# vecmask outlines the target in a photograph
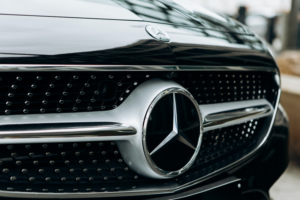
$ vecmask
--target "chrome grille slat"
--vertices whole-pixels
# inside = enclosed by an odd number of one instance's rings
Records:
[[[76,141],[80,141],[84,138],[91,141],[100,140],[107,140],[114,139],[115,141],[132,140],[132,134],[121,134],[122,130],[134,130],[138,127],[134,127],[129,119],[126,126],[123,120],[135,105],[135,103],[131,104],[129,102],[125,102],[123,107],[118,108],[111,111],[101,112],[86,112],[79,115],[71,113],[51,114],[50,116],[42,115],[30,115],[30,117],[26,117],[14,115],[10,116],[0,116],[0,129],[2,123],[2,128],[0,131],[0,144],[11,143],[27,143],[34,138],[34,143],[56,141],[60,139]],[[203,128],[204,132],[242,123],[254,118],[257,119],[273,115],[274,110],[273,106],[265,100],[255,100],[245,101],[238,103],[223,103],[207,105],[200,105],[204,126]],[[85,124],[97,124],[96,120],[107,123],[98,123],[97,129],[98,133],[88,127],[85,128]],[[252,109],[258,108],[265,105],[266,110],[255,113],[251,113]],[[31,130],[30,127],[39,126],[45,122],[47,118],[47,124],[44,124],[44,128]],[[78,134],[77,132],[68,131],[68,123],[72,128],[82,131]],[[64,132],[60,130],[64,123],[66,124]],[[222,119],[214,118],[216,114],[223,117]],[[105,126],[105,124],[114,124],[117,126]],[[115,130],[121,131],[119,134],[114,134]],[[229,115],[231,111],[235,111],[233,116]],[[8,130],[7,127],[15,127]],[[249,113],[244,111],[250,109]],[[72,122],[77,123],[72,126]],[[123,109],[127,110],[125,113]]]
[[[272,115],[274,111],[273,107],[265,98],[260,100],[256,100],[244,101],[237,103],[234,102],[230,103],[208,104],[209,105],[199,105],[202,113],[204,129],[204,132],[238,124],[249,120],[254,118],[257,119]]]
[[[136,130],[132,126],[124,124],[110,122],[110,123],[106,122],[98,123],[92,123],[75,123],[77,124],[69,123],[43,124],[33,124],[13,125],[9,125],[1,126],[0,136],[0,140],[2,139],[25,138],[29,139],[30,138],[50,138],[52,137],[65,139],[69,137],[98,137],[111,136],[109,137],[118,136],[127,136],[136,134]]]

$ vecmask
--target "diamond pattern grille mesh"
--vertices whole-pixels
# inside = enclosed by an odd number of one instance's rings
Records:
[[[0,73],[0,115],[49,113],[83,112],[113,110],[122,104],[135,88],[147,80],[153,78],[170,79],[177,82],[190,91],[199,104],[207,104],[259,99],[267,99],[274,105],[276,101],[278,87],[275,83],[274,74],[267,72],[253,72],[249,71],[231,72],[213,72],[204,71],[188,72],[182,71],[173,73],[171,72],[148,72],[144,71],[138,72],[70,72],[21,72],[23,73],[10,72]]]
[[[96,191],[111,191],[123,189],[129,189],[135,186],[134,181],[140,177],[130,170],[127,165],[123,161],[117,146],[114,142],[94,142],[90,143],[31,144],[0,145],[1,157],[0,189],[9,190],[49,192],[87,192],[93,190],[97,187]]]

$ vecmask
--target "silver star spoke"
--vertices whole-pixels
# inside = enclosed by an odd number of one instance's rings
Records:
[[[181,133],[179,134],[178,135],[178,140],[187,146],[193,149],[194,151],[196,148],[192,143],[190,140],[185,134]]]
[[[187,132],[199,127],[199,122],[194,122],[194,123],[183,129],[181,129],[181,132]]]
[[[176,133],[172,131],[158,146],[149,154],[152,155],[164,146],[178,134],[179,133]]]
[[[175,94],[173,94],[173,132],[176,132],[178,135],[178,125],[177,114],[177,110]]]
[[[176,100],[175,94],[173,94],[173,129],[171,133],[149,154],[152,155],[155,153],[168,143],[174,138],[177,137],[177,141],[178,140],[187,146],[195,150],[196,148],[189,139],[183,132],[179,134],[178,133],[178,122]]]
[[[154,149],[150,154],[151,155],[158,151],[160,149],[171,140],[176,136],[178,135],[178,129],[177,112],[176,101],[175,94],[173,94],[173,129],[171,133]]]

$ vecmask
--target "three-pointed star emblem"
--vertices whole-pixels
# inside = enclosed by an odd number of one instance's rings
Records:
[[[158,40],[160,40],[164,42],[169,42],[170,40],[170,38],[168,34],[163,30],[153,26],[147,25],[146,28],[146,30],[148,33],[149,34],[154,38]]]
[[[169,143],[173,142],[173,141],[177,140],[189,147],[195,150],[196,148],[184,132],[179,129],[178,124],[178,115],[177,110],[176,97],[174,92],[173,94],[173,128],[171,132],[165,138],[155,149],[150,152],[150,155],[152,155],[157,152],[162,148]]]

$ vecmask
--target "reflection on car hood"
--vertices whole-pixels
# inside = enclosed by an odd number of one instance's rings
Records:
[[[39,16],[64,17],[89,18],[111,19],[134,20],[142,20],[138,16],[110,0],[47,0],[0,0],[0,13],[3,14],[28,15]]]
[[[235,21],[227,17],[219,15],[204,8],[198,5],[194,5],[187,3],[182,0],[63,0],[65,1],[57,0],[0,0],[0,14],[37,16],[83,18],[102,19],[125,20],[144,21],[160,23],[173,24],[211,29],[227,32],[235,32],[235,33],[251,35],[252,34],[246,27]]]

